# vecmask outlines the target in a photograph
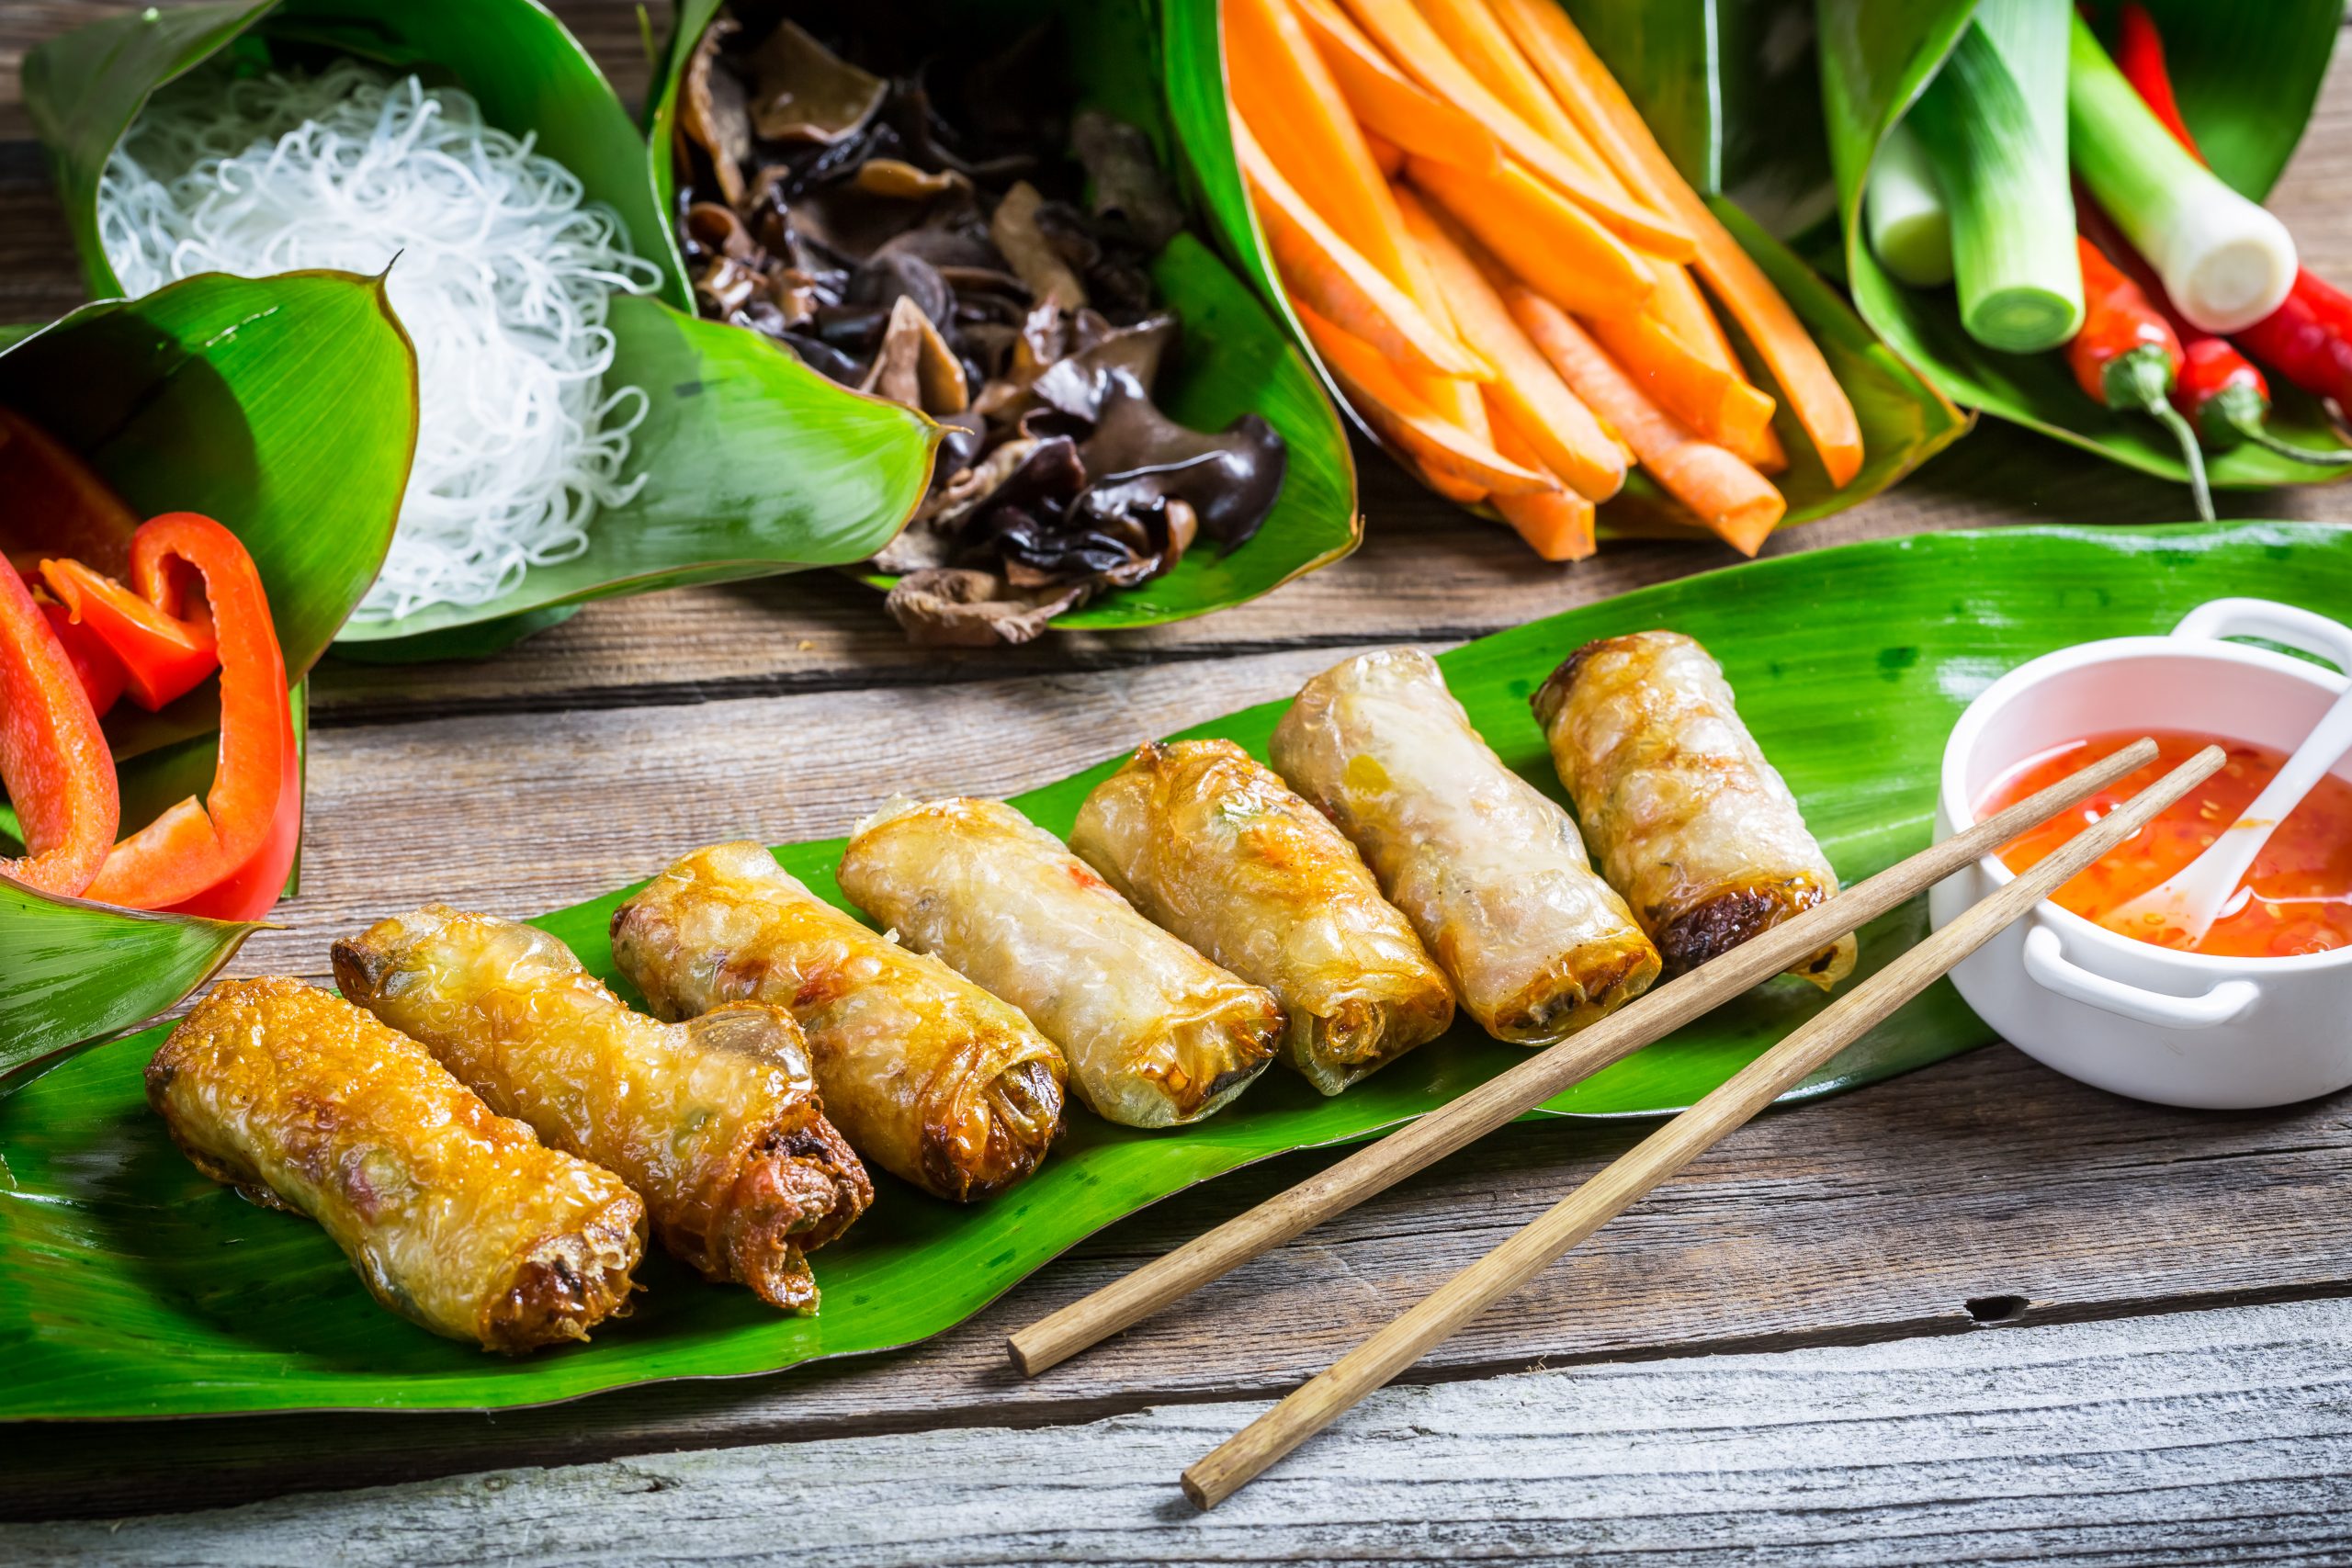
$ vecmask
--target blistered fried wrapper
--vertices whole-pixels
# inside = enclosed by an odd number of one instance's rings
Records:
[[[1145,919],[1060,841],[1002,802],[955,798],[925,803],[897,801],[859,824],[842,862],[838,880],[848,897],[910,945],[932,953],[1025,1013],[1065,1054],[1073,1090],[1095,1113],[1130,1126],[1159,1127],[1197,1121],[1229,1101],[1272,1062],[1284,1020],[1273,994],[1235,976]]]
[[[1592,642],[1570,655],[1532,699],[1559,773],[1609,881],[1622,892],[1660,950],[1669,974],[1688,970],[1836,894],[1839,885],[1792,794],[1741,720],[1721,668],[1699,643],[1676,632],[1650,631]],[[1849,933],[1790,970],[1827,990],[1854,969],[1858,946]]]
[[[933,958],[882,937],[810,891],[755,842],[706,847],[678,861],[616,911],[611,929],[616,961],[660,1017],[686,1019],[733,1002],[761,1001],[786,1008],[803,1028],[827,1116],[865,1158],[942,1198],[963,1201],[994,1195],[1033,1172],[1061,1128],[1066,1070],[1060,1054],[1019,1010]]]
[[[1307,682],[1274,731],[1270,750],[1274,769],[1354,841],[1384,889],[1452,979],[1462,1008],[1499,1040],[1546,1045],[1596,1021],[1646,989],[1660,971],[1659,956],[1622,900],[1592,869],[1575,825],[1559,806],[1509,769],[1478,735],[1431,659],[1411,649],[1390,649],[1353,657]]]
[[[308,1214],[337,1243],[381,1304],[434,1332],[511,1354],[576,1338],[626,1303],[643,1246],[644,1205],[615,1173],[540,1143],[526,1125],[496,1114],[420,1045],[337,996],[288,978],[222,982],[175,1027],[146,1068],[147,1097],[177,1144],[202,1173],[262,1204]]]
[[[656,1235],[671,1252],[712,1280],[743,1282],[774,1306],[813,1312],[819,1294],[805,1255],[840,1234],[871,1201],[871,1183],[856,1156],[821,1113],[804,1040],[788,1012],[758,1003],[721,1008],[685,1023],[663,1023],[626,1008],[558,939],[527,925],[434,904],[334,945],[334,974],[344,993],[424,1046],[496,1110],[529,1124],[548,1143],[613,1169],[644,1198]]]
[[[1404,917],[1385,897],[1356,850],[1331,822],[1239,747],[1221,739],[1144,744],[1121,769],[1090,793],[1074,823],[1069,845],[1145,915],[1237,975],[1274,991],[1288,1016],[1281,1056],[1324,1094],[1334,1094],[1446,1029],[1455,1010],[1451,987]]]

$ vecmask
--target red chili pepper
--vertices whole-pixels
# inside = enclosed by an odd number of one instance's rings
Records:
[[[95,711],[65,652],[18,572],[0,565],[0,776],[17,813],[27,852],[19,858],[0,858],[0,874],[51,894],[71,897],[85,893],[108,856],[119,820],[119,802],[112,760]]]
[[[2271,407],[2268,385],[2259,369],[2227,340],[2193,325],[2176,309],[2153,268],[2135,252],[2104,209],[2078,186],[2076,192],[2077,218],[2085,236],[2122,269],[2175,331],[2183,355],[2170,399],[2206,443],[2220,450],[2247,441],[2297,462],[2321,467],[2352,465],[2352,448],[2311,449],[2280,440],[2266,424]]]
[[[140,908],[162,908],[228,918],[254,918],[273,905],[290,866],[300,818],[300,779],[284,662],[257,569],[233,533],[209,518],[183,512],[153,518],[132,536],[131,578],[150,601],[174,607],[179,562],[201,576],[220,652],[221,719],[216,777],[202,804],[189,796],[117,845],[85,891],[93,899]]]
[[[2084,390],[2104,407],[2148,413],[2172,431],[2179,442],[2199,514],[2209,522],[2215,517],[2194,432],[2168,400],[2183,359],[2179,343],[2170,325],[2133,284],[2094,243],[2077,235],[2085,299],[2084,323],[2066,349],[2067,359]]]
[[[2303,390],[2335,402],[2352,414],[2352,298],[2304,268],[2301,268],[2287,299],[2270,316],[2233,335],[2253,355]],[[2203,156],[2178,109],[2159,33],[2144,6],[2132,0],[2122,7],[2117,64],[2132,87],[2186,150],[2203,162]]]
[[[153,713],[201,683],[220,663],[210,619],[201,615],[184,619],[163,606],[178,602],[177,584],[139,582],[137,593],[75,559],[44,559],[40,567],[48,588],[74,616],[107,647],[120,662],[131,700]]]

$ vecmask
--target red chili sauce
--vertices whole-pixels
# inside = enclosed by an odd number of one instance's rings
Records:
[[[2058,891],[2056,903],[2094,921],[2183,869],[2244,811],[2286,761],[2286,753],[2273,748],[2188,733],[2158,731],[2156,760],[2005,846],[2000,856],[2012,872],[2028,870],[2081,830],[2209,744],[2220,744],[2228,757],[2222,769]],[[2214,955],[2268,957],[2314,953],[2352,946],[2352,785],[2331,774],[2324,779],[2269,839],[2247,877],[2202,941],[2190,944],[2177,930],[2148,940]],[[1978,817],[1987,816],[2125,747],[2139,731],[2097,734],[2030,758],[1996,782],[1977,804]]]

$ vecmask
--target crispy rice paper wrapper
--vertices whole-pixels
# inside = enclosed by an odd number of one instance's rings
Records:
[[[1033,1172],[1061,1129],[1066,1070],[1060,1053],[1022,1012],[941,963],[879,935],[808,890],[758,843],[736,842],[698,850],[677,862],[616,910],[611,927],[616,961],[660,1017],[683,1020],[744,1000],[788,1009],[804,1031],[827,1116],[866,1159],[942,1198],[967,1201],[998,1193]]]
[[[1230,974],[1144,918],[1058,840],[1003,802],[956,798],[922,803],[898,800],[859,824],[843,857],[838,878],[845,894],[911,945],[936,956],[1024,1013],[1065,1055],[1073,1089],[1089,1108],[1111,1121],[1148,1129],[1198,1121],[1230,1100],[1269,1066],[1285,1021],[1275,996]]]
[[[1477,734],[1432,660],[1414,649],[1393,649],[1355,656],[1307,682],[1276,728],[1270,749],[1274,769],[1354,841],[1384,889],[1452,979],[1461,1006],[1498,1040],[1531,1045],[1549,1044],[1588,1025],[1645,991],[1660,972],[1659,956],[1617,894],[1592,870],[1575,824],[1559,806],[1510,770]]]
[[[625,1306],[642,1250],[645,1213],[639,1197],[613,1172],[541,1144],[527,1126],[497,1114],[421,1046],[340,998],[289,978],[225,981],[175,1027],[146,1069],[147,1099],[198,1169],[259,1203],[311,1216],[341,1247],[379,1303],[435,1333],[509,1353],[589,1337],[591,1327]]]
[[[1741,721],[1722,669],[1700,644],[1679,633],[1650,631],[1589,643],[1564,661],[1532,699],[1557,771],[1607,878],[1624,897],[1658,947],[1669,975],[1694,967],[1837,893],[1838,883],[1790,790]],[[1856,964],[1857,942],[1849,933],[1788,971],[1828,990]]]
[[[434,904],[334,945],[334,974],[345,995],[422,1043],[495,1109],[530,1125],[548,1142],[615,1170],[644,1198],[655,1235],[672,1253],[712,1280],[741,1281],[778,1308],[812,1313],[819,1299],[806,1255],[842,1233],[871,1201],[871,1184],[857,1157],[821,1112],[801,1031],[785,1010],[754,1003],[721,1008],[685,1023],[663,1023],[626,1008],[558,939],[527,925]]]
[[[1325,1095],[1334,1094],[1446,1029],[1455,1010],[1451,987],[1401,912],[1387,901],[1353,844],[1274,773],[1229,740],[1204,739],[1145,745],[1084,801],[1072,831],[1070,846],[1145,915],[1232,972],[1275,992],[1287,1016],[1281,1057]]]

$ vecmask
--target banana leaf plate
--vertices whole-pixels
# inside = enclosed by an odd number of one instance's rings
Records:
[[[1248,601],[1346,555],[1362,540],[1353,457],[1338,415],[1306,362],[1257,298],[1200,239],[1189,231],[1178,234],[1152,263],[1153,286],[1182,321],[1174,361],[1163,369],[1156,394],[1170,416],[1196,429],[1220,430],[1246,412],[1261,412],[1285,439],[1288,459],[1283,491],[1256,535],[1232,550],[1193,549],[1164,577],[1103,595],[1051,621],[1063,629],[1114,629],[1166,624]],[[1173,162],[1174,143],[1164,104],[1149,0],[965,0],[956,19],[1007,39],[1048,17],[1059,24],[1075,108],[1098,107],[1143,130],[1167,164]],[[683,72],[695,46],[725,0],[683,0],[649,106],[647,147],[651,181],[663,211],[677,209],[673,151]],[[869,584],[887,589],[896,579],[868,573]]]
[[[0,1107],[0,1418],[120,1417],[326,1408],[472,1408],[529,1404],[661,1379],[756,1373],[808,1360],[899,1347],[950,1327],[1082,1237],[1144,1205],[1255,1159],[1368,1137],[1437,1106],[1520,1058],[1518,1053],[1460,1029],[1332,1100],[1278,1070],[1207,1123],[1158,1134],[1114,1128],[1082,1112],[1036,1178],[987,1204],[957,1208],[879,1176],[873,1211],[816,1259],[824,1308],[814,1319],[779,1316],[742,1291],[702,1284],[665,1259],[650,1259],[637,1313],[585,1345],[507,1361],[426,1334],[376,1307],[334,1246],[307,1220],[255,1208],[196,1174],[141,1101],[141,1075],[160,1030],[75,1058]],[[1665,625],[1699,637],[1724,660],[1756,735],[1787,776],[1842,876],[1863,876],[1925,845],[1940,746],[1961,706],[2007,668],[2065,642],[2164,628],[2195,603],[2248,592],[2325,607],[2352,598],[2352,534],[2310,524],[2124,529],[2050,528],[1938,535],[1808,552],[1662,585],[1474,642],[1443,656],[1449,682],[1506,761],[1549,789],[1553,777],[1526,697],[1563,655],[1588,638]],[[1540,1115],[1651,1115],[1690,1104],[1823,1003],[1803,982],[1778,980],[1552,1100]],[[1791,1098],[1815,1099],[1984,1044],[1990,1034],[1941,985],[1901,1010]],[[615,977],[605,931],[621,891],[541,919],[602,976]],[[1881,967],[1924,933],[1924,899],[1864,931],[1863,969]],[[1039,822],[1061,831],[1105,764],[1017,798]],[[784,846],[783,863],[830,896],[840,840]],[[1261,750],[1283,705],[1276,702],[1198,728]]]
[[[1880,147],[1937,72],[1973,15],[1976,0],[1822,0],[1819,8],[1821,84],[1849,286],[1861,316],[1883,339],[1954,401],[2053,436],[2141,471],[2185,484],[2188,477],[2174,439],[2152,419],[2104,409],[2079,389],[2061,354],[2015,355],[1984,349],[1962,329],[1951,288],[1913,289],[1894,281],[1879,265],[1864,236],[1860,210],[1868,171]],[[2278,0],[2265,5],[2210,5],[2199,0],[2144,0],[2165,40],[2183,116],[2217,174],[2244,194],[2260,199],[2275,186],[2305,128],[2344,20],[2344,0]],[[2252,446],[2206,454],[2209,480],[2217,487],[2256,488],[2327,480],[2344,471],[2297,463]],[[2318,400],[2274,377],[2272,430],[2290,443],[2324,450],[2346,445]],[[2108,0],[2092,13],[2111,18],[2117,6]]]
[[[1745,91],[1745,74],[1763,69],[1745,53],[1725,51],[1715,0],[1566,0],[1564,7],[1611,70],[1684,175],[1782,295],[1816,342],[1854,406],[1866,444],[1863,468],[1849,485],[1834,488],[1784,398],[1774,420],[1792,466],[1773,480],[1790,503],[1782,527],[1830,515],[1877,494],[1966,433],[1970,419],[1876,336],[1846,301],[1776,236],[1724,195],[1725,149],[1781,145],[1790,139],[1786,96]],[[1230,137],[1218,0],[1164,0],[1162,24],[1170,109],[1188,169],[1225,248],[1282,319],[1341,408],[1348,402],[1308,345],[1279,280],[1242,183]],[[1713,536],[1637,471],[1598,515],[1603,535],[1704,538]],[[1775,391],[1776,385],[1726,314],[1724,321],[1760,387]],[[1733,173],[1745,175],[1755,155],[1744,152]],[[1777,201],[1770,210],[1776,221],[1792,218]],[[1788,52],[1758,47],[1758,60]],[[1754,41],[1742,16],[1741,41]]]

